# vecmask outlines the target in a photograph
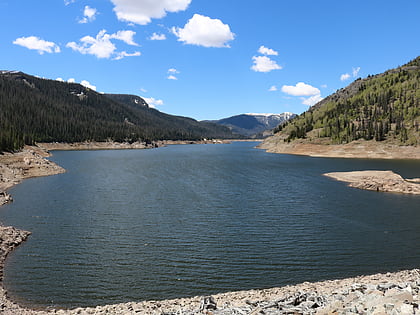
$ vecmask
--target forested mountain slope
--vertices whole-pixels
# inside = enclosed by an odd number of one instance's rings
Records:
[[[296,116],[295,114],[287,112],[280,114],[242,114],[233,116],[226,118],[210,121],[222,125],[227,126],[236,134],[242,135],[246,137],[257,138],[263,137],[264,132],[269,131],[276,127],[280,124]]]
[[[335,144],[346,143],[360,139],[382,141],[387,141],[395,144],[414,145],[420,145],[420,56],[405,65],[364,79],[358,79],[345,88],[329,96],[302,114],[277,128],[275,137],[281,137],[288,142],[298,139],[307,139],[314,142],[331,143]]]
[[[106,96],[89,89],[79,84],[42,79],[19,72],[0,71],[0,151],[11,151],[19,149],[25,144],[32,144],[36,142],[61,142],[104,141],[109,140],[121,142],[164,140],[195,140],[205,138],[232,138],[232,132],[226,127],[210,123],[202,123],[190,118],[168,115],[151,108],[139,97],[135,98],[142,104],[127,104],[127,99],[133,99],[132,96]]]

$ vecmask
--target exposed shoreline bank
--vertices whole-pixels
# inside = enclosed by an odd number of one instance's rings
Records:
[[[419,314],[419,304],[420,270],[414,270],[391,273],[312,283],[305,283],[286,287],[215,294],[210,300],[200,296],[196,297],[157,301],[134,302],[85,308],[78,308],[71,310],[34,310],[21,307],[7,298],[4,288],[0,287],[0,313],[5,314],[136,314],[195,314],[200,313],[227,314],[285,314],[293,312],[300,314],[335,314],[342,314],[365,308],[378,311],[389,309],[389,315],[393,311],[403,314]],[[65,172],[62,168],[44,158],[49,154],[36,147],[27,147],[21,152],[14,155],[8,154],[0,156],[0,190],[6,190],[25,179],[30,177],[51,175]],[[2,275],[6,255],[27,238],[30,232],[19,230],[15,228],[0,226],[0,271]],[[412,313],[403,313],[404,310]]]
[[[263,149],[270,153],[275,153],[299,155],[304,155],[314,157],[347,158],[383,159],[420,159],[420,146],[401,146],[393,144],[371,141],[360,140],[351,142],[352,143],[338,145],[334,144],[311,143],[310,141],[300,140],[296,140],[289,143],[285,142],[283,138],[276,137],[272,137],[265,140],[257,147]]]
[[[420,195],[420,178],[408,179],[404,179],[399,175],[391,171],[354,171],[352,172],[336,172],[324,174],[325,176],[348,183],[348,186],[361,189],[382,192],[388,192]]]
[[[122,143],[116,142],[89,142],[67,143],[60,143],[56,142],[50,143],[38,143],[37,146],[42,149],[47,151],[60,150],[68,151],[69,150],[115,150],[138,149],[149,149],[163,147],[170,145],[204,144],[227,144],[237,140],[204,139],[206,140],[199,140],[195,141],[189,140],[162,140],[150,142],[138,142],[130,143],[126,142]]]

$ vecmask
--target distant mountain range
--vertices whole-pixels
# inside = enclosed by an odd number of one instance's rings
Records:
[[[376,75],[371,75],[363,79],[359,78],[348,86],[327,97],[300,115],[276,128],[276,138],[289,142],[296,140],[337,144],[348,143],[357,139],[384,141],[395,144],[412,145],[420,145],[420,56],[405,65]]]
[[[229,128],[211,122],[200,122],[190,118],[170,115],[149,107],[143,98],[133,95],[101,94],[79,84],[43,79],[17,71],[0,71],[0,152],[17,150],[25,144],[32,144],[36,142],[64,142],[103,141],[132,142],[139,141],[148,142],[156,140],[199,140],[203,138],[233,138],[234,136]]]
[[[288,112],[280,114],[252,114],[254,113],[236,115],[231,117],[225,118],[219,120],[215,120],[209,121],[228,127],[233,133],[247,137],[256,138],[260,138],[265,137],[272,134],[271,130],[274,128],[296,116],[295,114]]]

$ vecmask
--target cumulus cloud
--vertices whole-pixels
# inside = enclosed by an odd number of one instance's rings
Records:
[[[344,75],[343,73],[340,77],[340,80],[343,81],[344,81],[348,80],[351,76],[350,74],[346,73]]]
[[[229,25],[224,23],[218,19],[213,19],[209,17],[198,14],[194,14],[194,16],[187,22],[183,28],[176,27],[172,27],[172,33],[178,37],[178,41],[184,42],[186,44],[196,45],[206,47],[230,47],[227,43],[235,38],[235,34],[230,29]]]
[[[269,91],[273,92],[271,91],[276,91],[279,89],[274,85],[270,87],[269,90]]]
[[[113,57],[114,60],[119,60],[125,57],[130,56],[140,56],[140,52],[128,53],[124,51],[120,52],[115,51],[117,50],[115,44],[110,39],[115,39],[123,41],[130,45],[138,46],[133,39],[135,32],[131,31],[120,31],[116,33],[112,34],[107,34],[105,30],[101,30],[95,38],[90,36],[86,36],[80,39],[80,43],[72,42],[67,43],[66,47],[70,48],[82,54],[88,54],[96,56],[98,58],[105,58],[107,59]]]
[[[79,21],[80,24],[91,22],[95,20],[96,18],[97,13],[97,9],[89,7],[90,6],[85,6],[84,11],[84,17],[80,20]]]
[[[257,51],[261,54],[266,55],[273,55],[277,56],[278,54],[278,52],[272,49],[268,48],[264,46],[260,46],[259,50]]]
[[[178,78],[177,77],[173,75],[169,75],[167,78],[167,79],[172,80],[178,80]]]
[[[153,33],[149,38],[149,40],[156,40],[160,41],[162,40],[166,40],[166,35],[164,34]]]
[[[60,77],[58,77],[57,79],[56,77],[56,81],[63,82],[64,82],[64,79]]]
[[[252,57],[254,65],[250,68],[253,70],[257,72],[269,72],[273,70],[278,70],[282,69],[282,67],[278,65],[275,61],[266,56],[254,56]]]
[[[142,97],[146,102],[149,106],[149,107],[154,108],[157,106],[160,106],[164,104],[163,100],[156,99],[152,97],[148,98],[144,97]]]
[[[70,4],[75,2],[75,0],[64,0],[64,3],[66,6]]]
[[[122,21],[130,22],[141,25],[145,25],[151,22],[151,18],[162,18],[169,12],[176,12],[183,11],[187,9],[192,0],[111,0],[114,5],[114,11],[116,14],[118,19]]]
[[[74,78],[70,78],[66,81],[69,83],[75,83],[76,82]]]
[[[140,46],[134,41],[134,37],[136,33],[136,32],[129,30],[125,30],[121,31],[118,31],[118,32],[111,35],[110,38],[115,39],[117,39],[123,41],[129,45],[138,46]]]
[[[300,82],[293,86],[283,85],[281,90],[285,93],[290,95],[297,96],[310,96],[317,95],[321,93],[319,89],[310,85],[303,83],[305,82]]]
[[[177,69],[173,68],[169,68],[171,69],[168,69],[168,73],[176,74],[180,73]]]
[[[303,104],[308,106],[312,106],[317,103],[323,99],[321,96],[321,91],[317,88],[303,82],[299,82],[294,86],[283,85],[281,91],[289,95],[296,96],[308,96],[305,98],[306,97],[301,97],[302,103]]]
[[[302,104],[309,106],[313,106],[314,105],[323,99],[320,94],[318,94],[313,96],[312,96],[308,98],[301,98],[302,100]]]
[[[91,84],[90,83],[90,82],[86,80],[82,80],[80,84],[83,86],[84,86],[92,90],[96,91],[96,86],[95,86]]]
[[[59,46],[53,42],[46,41],[38,37],[34,36],[30,36],[28,37],[23,37],[17,38],[14,42],[13,40],[13,44],[22,46],[31,50],[37,50],[39,54],[50,53],[60,53],[60,50],[61,51]]]

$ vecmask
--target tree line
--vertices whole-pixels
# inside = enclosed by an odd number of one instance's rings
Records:
[[[0,78],[0,152],[17,150],[26,144],[33,144],[37,142],[57,142],[110,141],[125,142],[167,140],[198,140],[204,138],[233,138],[231,131],[225,127],[210,123],[202,123],[190,118],[169,115],[140,104],[136,106],[131,106],[114,100],[78,84],[61,82],[42,79],[21,73],[1,73]]]
[[[305,138],[309,136],[321,138],[330,138],[332,143],[346,143],[360,139],[381,141],[391,139],[403,144],[416,145],[420,144],[419,130],[420,118],[420,56],[404,66],[375,76],[370,76],[365,79],[358,79],[348,87],[339,91],[292,120],[278,127],[274,132],[284,132],[287,136],[284,141],[291,141],[298,138]]]

